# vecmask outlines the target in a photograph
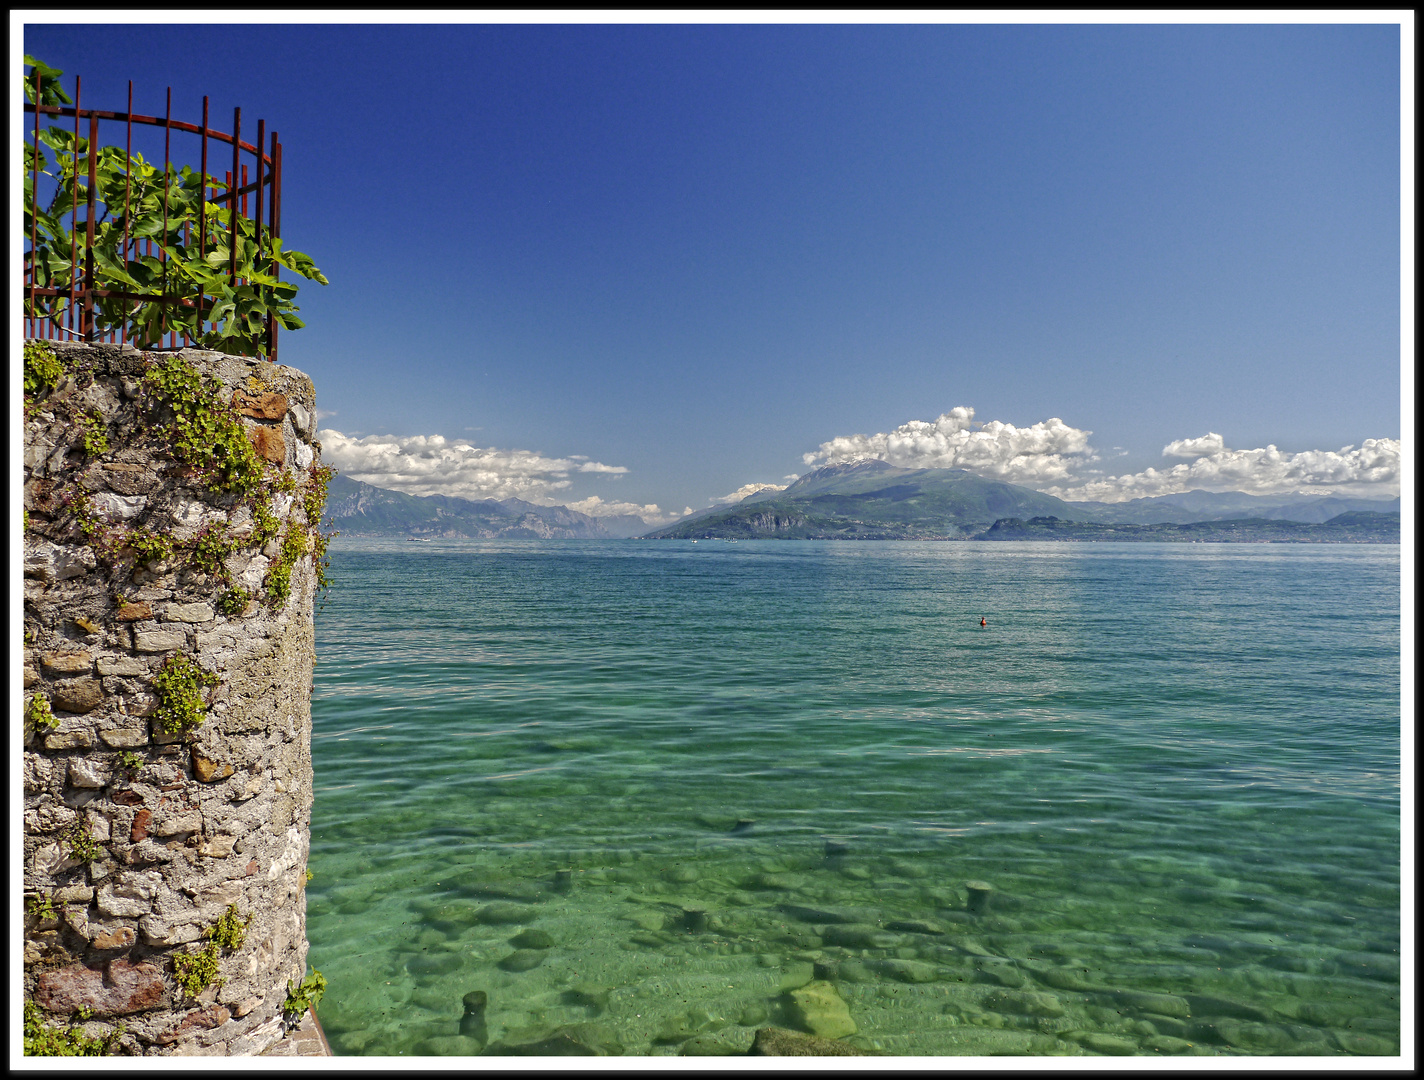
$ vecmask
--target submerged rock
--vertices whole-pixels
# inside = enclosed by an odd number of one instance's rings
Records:
[[[460,1022],[459,1031],[460,1036],[471,1038],[479,1041],[481,1047],[488,1043],[488,1034],[485,1014],[488,1000],[486,991],[475,990],[465,994],[462,1000],[464,1012]]]
[[[871,1056],[869,1052],[829,1038],[815,1036],[776,1027],[764,1027],[756,1031],[751,1048],[747,1052],[749,1056]]]
[[[1064,1015],[1065,1009],[1061,1001],[1054,995],[1042,992],[1033,991],[999,990],[984,997],[984,1004],[989,1008],[999,1012],[1038,1017],[1058,1017]]]
[[[488,925],[501,925],[516,924],[532,921],[531,913],[526,908],[514,903],[492,903],[477,910],[474,916],[476,922]]]
[[[913,983],[922,983],[935,981],[939,976],[938,969],[935,965],[921,961],[908,959],[884,959],[873,964],[876,970],[900,982]]]
[[[518,949],[499,961],[498,966],[505,971],[516,972],[524,972],[539,966],[548,955],[544,950],[532,949]]]
[[[462,1035],[438,1036],[426,1039],[417,1045],[415,1049],[416,1053],[423,1056],[473,1056],[479,1054],[486,1044],[482,1039]]]
[[[809,1033],[828,1039],[840,1038],[855,1033],[857,1028],[849,1013],[848,1007],[831,983],[824,981],[813,981],[798,989],[791,990],[787,996],[789,1000],[788,1012],[794,1023]]]
[[[545,931],[535,928],[530,928],[522,931],[510,939],[510,943],[520,949],[549,949],[554,947],[555,943],[552,937]]]

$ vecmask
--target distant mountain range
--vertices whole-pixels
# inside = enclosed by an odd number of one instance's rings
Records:
[[[540,506],[516,498],[477,501],[440,495],[416,496],[363,483],[338,475],[330,481],[324,522],[346,536],[389,536],[544,539],[606,539],[640,535],[649,528],[642,518],[630,515],[596,518],[558,506]]]
[[[1400,500],[1374,500],[1311,496],[1257,496],[1197,491],[1117,503],[1071,503],[1022,486],[982,478],[960,469],[903,469],[877,459],[827,465],[808,474],[781,491],[760,491],[735,504],[709,508],[649,534],[649,538],[736,538],[963,539],[985,534],[998,522],[1031,520],[1144,526],[1256,520],[1317,525],[1351,512],[1398,513]],[[1198,537],[1213,533],[1219,538],[1245,537],[1251,530],[1199,530]],[[1105,531],[1093,539],[1145,538],[1129,530]],[[1267,531],[1279,539],[1292,531],[1286,528]]]
[[[1226,540],[1325,542],[1398,542],[1400,501],[1312,496],[1264,496],[1196,491],[1116,503],[1068,502],[1022,486],[982,478],[961,469],[903,469],[876,459],[823,466],[781,490],[758,492],[736,503],[707,508],[653,532],[638,516],[592,517],[561,506],[541,506],[517,499],[471,500],[446,496],[415,496],[336,476],[330,484],[325,524],[348,536],[599,539],[645,536],[650,539],[730,538],[883,539]]]

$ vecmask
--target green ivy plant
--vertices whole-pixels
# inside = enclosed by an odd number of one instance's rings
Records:
[[[215,378],[201,374],[194,365],[177,355],[170,355],[150,367],[144,377],[144,385],[159,406],[172,411],[173,418],[168,430],[173,455],[177,460],[198,470],[212,489],[250,497],[258,493],[263,483],[265,464],[257,454],[236,411],[222,397],[221,386]]]
[[[65,370],[53,347],[46,342],[37,340],[26,341],[23,348],[24,372],[24,396],[28,399],[42,394],[54,388],[64,376]]]
[[[329,282],[308,255],[285,247],[283,241],[239,212],[236,242],[236,284],[230,272],[233,252],[232,213],[228,207],[204,200],[203,189],[225,185],[186,166],[169,165],[166,173],[118,147],[101,147],[94,156],[95,185],[94,274],[98,289],[192,297],[183,303],[140,302],[111,297],[96,300],[95,326],[101,333],[126,327],[136,347],[153,348],[166,332],[177,331],[206,348],[247,355],[266,355],[265,320],[270,316],[286,330],[304,327],[294,300],[299,286],[276,278],[273,263],[323,285]],[[84,269],[83,237],[69,232],[67,210],[89,200],[89,140],[55,124],[39,130],[38,170],[54,180],[55,191],[47,205],[35,206],[33,170],[37,149],[32,140],[25,143],[24,236],[36,235],[35,250],[26,255],[39,287],[69,289],[72,265]],[[62,296],[37,297],[32,315],[58,318],[69,301]],[[26,55],[25,63],[44,75],[42,93],[50,103],[61,73]],[[124,237],[152,244],[152,255],[123,250]],[[34,77],[25,76],[27,99],[34,101]]]
[[[87,819],[82,817],[63,835],[69,849],[70,857],[87,864],[92,863],[99,859],[103,851],[102,847],[95,839],[90,831]]]
[[[126,1030],[121,1023],[101,1037],[88,1037],[77,1026],[57,1027],[46,1024],[39,1008],[32,1000],[24,1001],[23,1020],[23,1051],[25,1056],[102,1056],[110,1053]],[[80,1019],[88,1019],[81,1014]]]
[[[214,925],[204,930],[203,937],[222,949],[233,951],[240,949],[245,941],[246,929],[252,918],[251,913],[244,917],[240,915],[236,903],[229,905],[225,912]]]
[[[54,715],[48,697],[40,692],[32,696],[26,706],[25,713],[25,719],[35,733],[54,730],[58,727],[59,721]]]
[[[102,416],[95,412],[91,412],[80,417],[83,428],[82,444],[86,454],[92,457],[96,457],[108,452],[110,448],[107,436],[106,424]]]
[[[234,618],[242,614],[251,598],[247,590],[240,586],[236,586],[224,592],[218,597],[217,604],[218,610],[228,618]]]
[[[320,971],[313,968],[311,973],[298,985],[289,980],[287,996],[283,1006],[284,1018],[289,1026],[295,1026],[308,1009],[315,1009],[324,993],[327,986],[327,981]]]
[[[224,951],[232,952],[242,947],[252,915],[240,916],[236,904],[230,904],[223,915],[215,923],[204,930],[202,934],[207,943],[199,952],[174,954],[173,961],[175,979],[190,998],[194,998],[210,985],[221,986],[225,980],[218,977],[220,953]]]
[[[159,729],[169,734],[182,734],[200,725],[206,712],[201,687],[218,684],[218,676],[200,667],[194,660],[180,652],[165,662],[151,684],[158,699],[158,704],[153,713],[154,721]]]

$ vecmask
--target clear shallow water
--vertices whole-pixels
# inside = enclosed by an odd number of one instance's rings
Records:
[[[857,1028],[849,1043],[891,1054],[1397,1054],[1399,1046],[1399,548],[1370,546],[761,542],[335,541],[332,593],[317,622],[309,959],[330,980],[321,1019],[338,1055],[466,1054],[536,1042],[566,1028],[582,1042],[633,1055],[746,1049],[757,1026],[797,1023],[786,989],[829,980]],[[486,992],[485,1029],[462,1019],[464,994]],[[970,880],[994,886],[986,912],[968,911]]]

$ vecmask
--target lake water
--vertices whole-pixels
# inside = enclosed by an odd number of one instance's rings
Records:
[[[639,1055],[743,1052],[765,1024],[833,1032],[863,1050],[899,1055],[1397,1055],[1400,1045],[1400,548],[1379,546],[701,541],[337,541],[332,545],[335,586],[318,618],[313,750],[316,777],[308,896],[310,960],[330,981],[319,1015],[338,1055],[446,1055],[517,1051],[534,1043]],[[486,994],[484,1012],[461,1004],[475,990]]]

